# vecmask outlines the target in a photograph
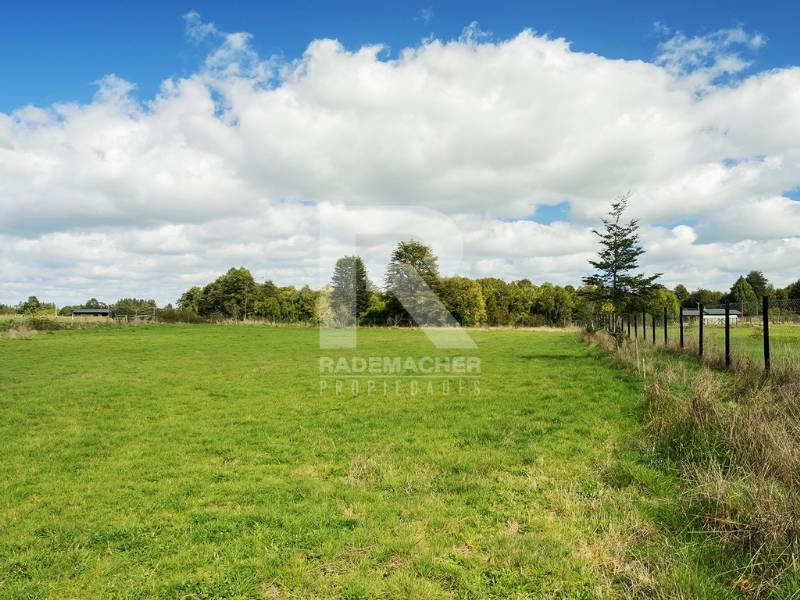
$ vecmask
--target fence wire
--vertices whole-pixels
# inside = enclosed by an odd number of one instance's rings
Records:
[[[643,344],[679,349],[700,355],[707,361],[728,365],[744,363],[763,365],[768,371],[774,368],[800,370],[800,299],[766,298],[756,303],[734,303],[703,306],[683,308],[679,315],[673,315],[666,311],[643,311],[608,317],[603,323],[604,327]]]

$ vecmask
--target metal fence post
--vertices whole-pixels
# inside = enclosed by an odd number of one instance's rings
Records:
[[[768,296],[764,296],[762,301],[763,303],[763,331],[764,353],[765,371],[768,375],[771,369],[770,350],[769,319],[769,300]]]
[[[726,367],[730,367],[731,361],[730,334],[730,301],[726,299],[725,306],[725,361]]]
[[[655,316],[653,313],[651,316],[652,342],[654,346],[656,343],[656,321]]]
[[[699,321],[699,356],[703,357],[704,349],[704,308],[703,304],[699,304],[699,313],[698,317]]]
[[[679,318],[680,340],[680,348],[683,349],[685,345],[684,342],[684,309],[681,304],[679,311]]]

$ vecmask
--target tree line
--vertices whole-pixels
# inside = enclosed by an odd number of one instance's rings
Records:
[[[759,308],[761,299],[766,296],[778,300],[800,300],[800,280],[793,283],[783,288],[779,288],[770,283],[763,272],[754,270],[745,275],[739,276],[728,292],[716,291],[703,288],[690,292],[685,286],[680,284],[675,287],[674,291],[682,306],[687,307],[693,307],[702,304],[706,306],[720,305],[728,301],[735,306],[743,307],[746,312],[753,312]]]
[[[589,323],[599,314],[645,311],[661,314],[665,308],[673,318],[682,307],[719,305],[728,300],[750,312],[756,308],[762,296],[800,300],[800,280],[784,288],[775,288],[759,270],[739,277],[727,293],[702,288],[691,292],[682,284],[671,290],[655,282],[660,275],[635,274],[642,251],[638,235],[638,221],[621,219],[627,207],[627,196],[614,203],[601,231],[595,231],[601,242],[597,259],[590,262],[596,273],[585,278],[581,287],[539,284],[524,279],[508,282],[496,277],[476,278],[440,275],[438,260],[430,246],[415,240],[401,241],[391,255],[382,288],[370,280],[362,256],[345,256],[336,261],[330,284],[317,291],[309,287],[279,286],[269,280],[259,284],[246,267],[232,268],[205,286],[194,286],[181,295],[175,306],[158,307],[153,299],[122,298],[110,305],[93,298],[81,305],[58,307],[31,297],[15,306],[0,305],[0,314],[69,314],[76,308],[107,308],[116,316],[152,315],[163,321],[186,322],[257,319],[277,323],[378,326],[443,325],[455,323],[465,326],[565,326],[577,321]]]
[[[349,325],[355,322],[364,325],[444,325],[453,320],[462,326],[562,326],[570,324],[581,307],[582,299],[575,288],[545,283],[537,286],[527,279],[508,282],[494,277],[474,279],[463,276],[441,276],[437,259],[430,246],[414,240],[400,242],[395,249],[387,266],[383,291],[369,280],[363,258],[356,256],[346,256],[337,260],[330,288],[322,290],[321,320],[336,325]]]
[[[448,314],[460,325],[523,326],[553,325],[562,326],[571,323],[582,302],[576,290],[570,286],[563,287],[547,283],[538,286],[526,279],[509,283],[497,278],[473,279],[461,276],[444,277],[439,273],[438,260],[430,246],[410,239],[397,244],[387,268],[383,289],[370,280],[362,256],[345,256],[337,260],[330,284],[317,291],[308,287],[278,286],[271,281],[257,283],[249,270],[243,267],[233,268],[203,287],[195,286],[183,293],[177,303],[178,309],[208,320],[235,319],[259,319],[277,323],[323,323],[335,326],[358,324],[365,326],[441,325],[448,323]]]

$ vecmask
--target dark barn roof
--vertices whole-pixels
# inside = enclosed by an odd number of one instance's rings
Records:
[[[704,316],[725,316],[725,308],[704,308]],[[693,317],[699,316],[699,309],[684,309],[683,314],[685,316]],[[741,315],[740,311],[734,309],[730,309],[730,315],[733,316],[737,316],[737,317]]]

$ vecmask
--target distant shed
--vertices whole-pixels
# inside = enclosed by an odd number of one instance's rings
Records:
[[[724,325],[725,321],[725,308],[704,308],[703,313],[703,318],[704,324],[713,325]],[[684,317],[691,321],[699,318],[699,309],[684,309],[683,312]],[[739,310],[734,309],[730,309],[730,322],[732,326],[736,326],[739,318],[741,314]]]

